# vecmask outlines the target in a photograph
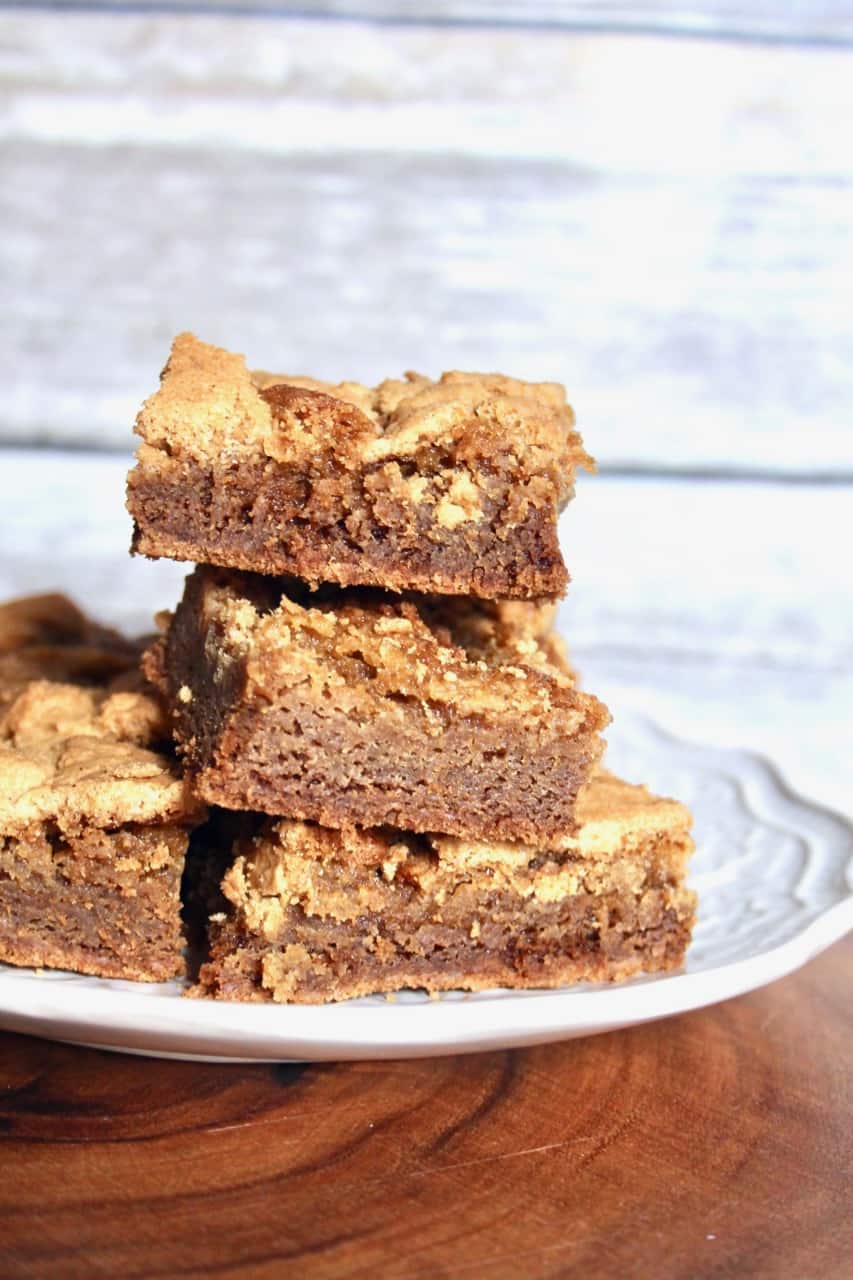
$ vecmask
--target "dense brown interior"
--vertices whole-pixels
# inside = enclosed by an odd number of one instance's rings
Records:
[[[294,575],[311,582],[376,585],[392,589],[499,598],[531,598],[561,595],[569,581],[558,546],[555,508],[531,505],[520,519],[512,506],[513,488],[507,479],[496,479],[480,520],[465,523],[453,529],[440,527],[428,514],[384,489],[370,473],[334,472],[322,481],[310,481],[303,471],[278,464],[242,461],[239,468],[208,470],[189,459],[170,459],[167,467],[153,472],[141,466],[128,478],[128,508],[135,521],[133,550],[142,554],[233,567],[270,575]]]
[[[199,793],[210,803],[317,821],[328,826],[389,824],[410,830],[526,840],[558,836],[575,829],[575,797],[601,751],[591,733],[570,738],[518,724],[512,732],[449,717],[439,738],[418,707],[411,707],[405,726],[383,719],[380,707],[371,719],[357,722],[332,706],[321,706],[296,690],[260,717],[254,707],[239,709],[217,736],[215,710],[208,730],[205,708],[194,722],[201,747],[196,783]]]
[[[114,832],[92,829],[65,836],[52,824],[41,824],[17,835],[0,836],[0,956],[9,963],[37,967],[61,968],[99,976],[158,981],[181,975],[184,969],[179,890],[187,839],[186,831],[176,826],[128,827]]]

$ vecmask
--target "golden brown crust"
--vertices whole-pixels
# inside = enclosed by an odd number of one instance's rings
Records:
[[[43,821],[55,821],[62,830],[74,830],[84,823],[108,827],[130,822],[179,821],[199,809],[189,798],[183,779],[170,755],[156,749],[168,737],[162,701],[135,670],[140,648],[90,621],[64,596],[41,596],[15,601],[0,607],[0,661],[7,659],[0,688],[0,830],[10,833]],[[81,683],[52,679],[58,673],[80,677]]]
[[[191,810],[183,781],[171,759],[141,744],[149,741],[152,724],[160,726],[161,714],[155,701],[141,693],[108,693],[37,680],[11,701],[0,718],[0,829],[9,832],[40,821],[53,820],[65,831],[85,823],[108,827],[130,822],[144,823],[177,819]]]
[[[519,602],[476,602],[464,599],[396,598],[358,590],[306,597],[257,578],[202,568],[195,573],[204,582],[204,626],[214,629],[219,661],[227,665],[235,658],[246,659],[247,696],[268,692],[280,683],[319,685],[333,690],[337,704],[357,708],[376,695],[398,695],[430,708],[443,705],[460,715],[504,713],[515,719],[529,715],[546,716],[559,704],[580,722],[598,703],[590,696],[576,691],[573,670],[548,629],[553,606]]]
[[[0,605],[0,961],[17,965],[54,967],[106,977],[159,981],[185,972],[180,911],[180,886],[190,828],[204,813],[190,794],[168,747],[164,705],[138,670],[140,646],[91,621],[63,596],[40,596]]]
[[[299,376],[248,371],[244,358],[184,333],[176,337],[157,392],[144,403],[135,427],[148,446],[168,453],[219,462],[224,451],[230,458],[259,451],[284,461],[331,451],[345,467],[410,457],[426,446],[455,449],[463,456],[477,458],[510,453],[530,473],[551,469],[573,471],[576,466],[593,466],[574,428],[574,415],[558,383],[529,383],[497,374],[446,372],[436,381],[411,372],[402,380],[386,380],[373,389],[354,382],[333,384]]]
[[[403,866],[410,881],[433,882],[446,871],[454,879],[463,867],[479,873],[486,869],[493,884],[503,877],[522,897],[553,895],[555,870],[561,868],[563,892],[576,892],[580,876],[612,882],[626,876],[656,849],[665,849],[671,875],[681,877],[693,846],[689,834],[692,818],[687,807],[675,800],[654,795],[645,786],[627,783],[602,768],[581,791],[578,800],[579,831],[549,843],[547,848],[516,842],[481,841],[440,835],[421,836],[388,828],[338,830],[289,819],[273,821],[236,860],[223,885],[226,898],[243,911],[252,898],[276,897],[292,903],[299,875],[292,870],[297,864],[309,869],[308,891],[323,897],[323,863],[342,860],[356,867],[380,869],[386,881],[393,880]]]
[[[268,821],[255,836],[237,842],[235,859],[221,883],[226,905],[211,918],[212,958],[201,974],[207,993],[239,998],[308,1001],[334,1000],[402,987],[482,989],[494,985],[547,986],[584,978],[622,978],[639,969],[671,968],[680,962],[690,934],[696,898],[682,883],[692,846],[687,808],[602,772],[581,792],[579,831],[554,848],[413,834],[392,829],[339,831],[287,819]]]

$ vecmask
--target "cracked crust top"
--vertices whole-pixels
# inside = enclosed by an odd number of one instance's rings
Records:
[[[180,773],[169,755],[155,749],[169,737],[161,701],[138,673],[139,646],[92,622],[64,596],[39,596],[0,605],[0,827],[6,835],[42,821],[54,821],[66,832],[88,823],[107,828],[133,822],[181,821],[198,808],[188,797]]]
[[[158,391],[144,403],[135,428],[144,441],[139,457],[146,465],[157,466],[157,454],[220,465],[258,454],[283,463],[314,466],[328,456],[344,469],[361,470],[376,464],[410,461],[427,450],[453,456],[454,464],[465,467],[435,516],[446,528],[478,517],[479,497],[472,475],[480,462],[517,474],[522,481],[541,476],[561,507],[571,494],[575,467],[594,468],[574,427],[574,416],[560,384],[525,382],[498,374],[446,372],[436,382],[414,372],[371,388],[355,382],[331,384],[306,377],[248,371],[244,358],[183,333],[176,338]],[[410,480],[412,502],[419,501],[418,485]]]
[[[451,886],[462,878],[486,876],[491,890],[503,889],[543,904],[579,893],[618,892],[633,894],[640,890],[650,862],[659,862],[662,875],[679,882],[693,847],[689,833],[691,814],[681,803],[654,795],[644,787],[632,785],[602,770],[580,792],[578,802],[579,830],[545,851],[524,843],[484,842],[441,836],[419,836],[390,829],[337,831],[294,820],[270,820],[255,837],[242,843],[222,886],[226,898],[242,912],[251,928],[274,937],[286,907],[298,902],[308,914],[348,921],[378,905],[384,894],[380,883],[400,882],[441,899],[442,883]],[[341,891],[323,871],[329,861],[377,871],[375,891],[368,875],[355,899],[351,890]]]
[[[34,681],[8,705],[0,717],[0,827],[7,834],[42,821],[54,821],[67,833],[86,823],[101,827],[180,820],[192,811],[181,776],[171,759],[143,744],[150,742],[152,724],[160,724],[161,713],[156,703],[143,693],[110,693],[47,681]]]
[[[463,599],[416,598],[402,599],[359,588],[311,594],[285,589],[280,581],[200,567],[190,579],[192,594],[199,593],[204,629],[222,672],[235,660],[244,661],[249,688],[262,693],[305,682],[334,689],[336,705],[357,711],[360,701],[377,695],[416,700],[435,716],[443,705],[458,714],[550,717],[558,708],[566,733],[586,723],[601,729],[609,722],[607,710],[593,697],[578,690],[560,641],[548,629],[553,607],[517,602],[482,602]]]

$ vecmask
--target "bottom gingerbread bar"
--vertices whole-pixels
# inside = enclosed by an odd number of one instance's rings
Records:
[[[85,827],[75,832],[62,832],[52,823],[38,823],[14,835],[0,832],[0,955],[2,963],[37,968],[56,968],[96,976],[160,982],[184,974],[183,939],[180,912],[180,882],[188,840],[186,825],[175,824],[129,825],[112,830]]]
[[[191,797],[168,745],[164,713],[154,692],[137,674],[140,647],[92,623],[63,596],[34,597],[0,605],[0,962],[21,966],[65,969],[94,976],[159,981],[185,974],[180,888],[190,829],[203,818],[199,804]]]
[[[689,941],[695,912],[695,895],[683,885],[691,848],[689,811],[602,771],[579,795],[580,829],[554,849],[410,834],[388,829],[338,831],[292,820],[266,820],[255,834],[236,843],[234,859],[222,882],[223,899],[209,921],[209,955],[192,994],[239,1000],[320,1003],[415,987],[429,991],[502,987],[552,987],[584,980],[621,980],[639,971],[660,971],[680,966]]]

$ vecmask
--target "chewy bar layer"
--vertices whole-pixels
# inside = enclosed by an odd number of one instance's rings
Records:
[[[158,981],[184,973],[180,904],[180,882],[190,827],[199,816],[171,757],[155,747],[164,737],[164,714],[153,692],[119,686],[110,642],[106,649],[100,687],[37,679],[21,682],[21,665],[14,672],[17,688],[6,685],[6,703],[0,703],[0,961],[18,965],[59,968],[101,976]],[[93,631],[85,669],[86,681],[95,681],[97,637]],[[46,670],[55,671],[63,645],[46,649]],[[21,649],[33,674],[38,644]],[[18,614],[27,612],[27,601],[16,603]]]
[[[135,522],[133,549],[141,553],[321,582],[490,598],[542,598],[562,594],[568,581],[557,540],[557,516],[573,494],[576,467],[592,468],[559,384],[528,383],[502,376],[450,372],[435,382],[414,373],[372,388],[350,382],[333,385],[308,378],[248,372],[243,358],[184,334],[176,338],[158,390],[143,406],[135,428],[143,440],[128,482],[128,508]]]
[[[176,738],[196,790],[210,804],[316,821],[330,827],[392,825],[413,831],[435,831],[486,838],[545,839],[573,830],[575,797],[604,749],[599,733],[610,718],[602,703],[577,689],[557,639],[546,630],[551,610],[521,602],[495,604],[449,598],[406,600],[362,589],[310,591],[295,584],[201,567],[189,579],[165,640],[149,655],[148,672],[164,686],[173,711]]]
[[[342,832],[290,820],[271,820],[252,838],[237,843],[234,862],[222,880],[223,906],[209,921],[209,959],[200,972],[198,993],[229,999],[317,1003],[415,987],[432,991],[502,987],[553,987],[584,980],[621,980],[640,971],[662,971],[680,966],[689,943],[696,896],[683,885],[690,850],[690,813],[681,805],[601,773],[580,794],[578,833],[550,850],[517,844],[491,844],[387,830]]]

